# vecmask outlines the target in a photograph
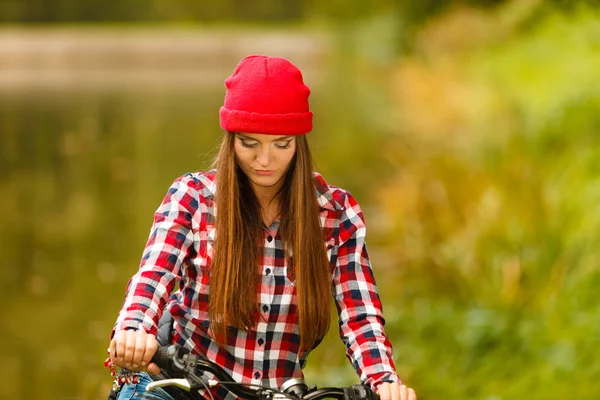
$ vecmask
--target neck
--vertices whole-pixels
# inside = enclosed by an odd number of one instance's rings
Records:
[[[278,184],[271,187],[254,187],[254,191],[261,208],[261,213],[264,224],[268,227],[277,217],[279,212],[279,199],[278,192],[282,185]]]
[[[273,203],[277,203],[277,194],[283,185],[285,177],[272,186],[268,187],[252,185],[254,193],[260,204],[263,209],[270,206]]]
[[[255,187],[255,194],[262,208],[268,207],[270,204],[275,202],[276,198],[277,190],[264,190],[267,189],[272,189],[270,188],[259,188],[262,190],[258,190],[257,191]]]

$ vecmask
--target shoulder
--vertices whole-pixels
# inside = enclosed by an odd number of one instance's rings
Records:
[[[212,199],[214,196],[216,187],[215,180],[216,170],[211,170],[207,172],[192,172],[183,174],[174,180],[169,190],[170,195],[179,192],[187,193],[200,200],[205,199]]]
[[[336,186],[327,184],[320,174],[314,173],[318,201],[324,213],[325,217],[331,221],[335,220],[339,221],[340,229],[338,233],[339,237],[339,244],[344,243],[354,235],[365,236],[365,224],[362,211],[358,203],[349,191]]]
[[[357,205],[357,202],[349,191],[337,186],[328,184],[320,173],[314,172],[315,185],[318,202],[321,208],[336,211],[344,211]]]

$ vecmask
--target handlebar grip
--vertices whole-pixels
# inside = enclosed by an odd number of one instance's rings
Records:
[[[365,385],[354,385],[344,389],[344,399],[349,400],[378,400],[380,399],[378,394],[374,392],[371,388]]]
[[[169,363],[170,359],[169,354],[169,347],[159,347],[154,355],[150,361],[156,364],[157,364],[160,369],[165,369],[169,367]]]

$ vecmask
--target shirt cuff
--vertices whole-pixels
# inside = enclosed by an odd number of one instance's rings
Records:
[[[366,383],[376,392],[381,384],[385,382],[402,384],[402,382],[398,376],[398,375],[392,372],[386,371],[384,372],[378,373],[368,377],[368,378]]]
[[[111,340],[118,331],[124,330],[143,330],[149,334],[157,335],[157,327],[150,327],[146,326],[142,323],[134,319],[122,321],[116,324],[111,335]]]

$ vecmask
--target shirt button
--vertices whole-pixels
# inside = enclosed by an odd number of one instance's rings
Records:
[[[269,275],[271,273],[271,269],[270,268],[266,268],[265,271],[265,275]]]
[[[262,310],[265,312],[267,312],[269,309],[268,305],[264,304],[266,305],[263,305]]]
[[[259,338],[258,341],[259,346],[262,346],[264,342],[264,339],[263,338]]]
[[[254,378],[257,379],[259,379],[261,375],[259,371],[256,371],[254,374]]]
[[[270,242],[274,239],[273,238],[270,234],[267,238],[267,241]]]

